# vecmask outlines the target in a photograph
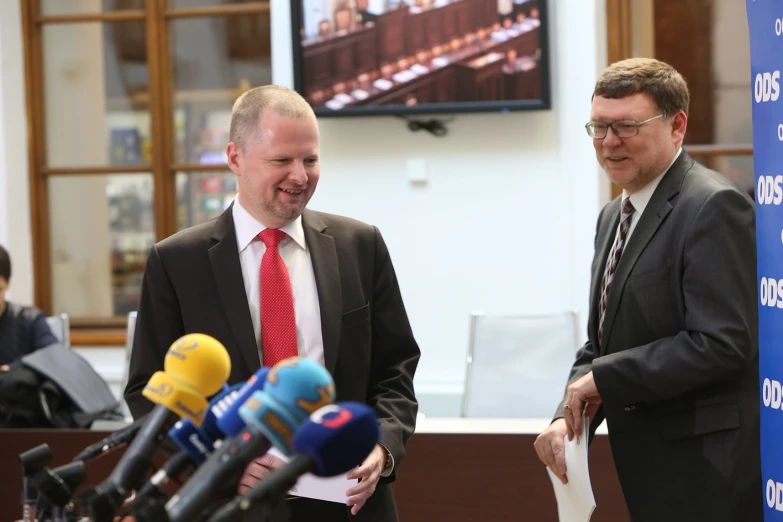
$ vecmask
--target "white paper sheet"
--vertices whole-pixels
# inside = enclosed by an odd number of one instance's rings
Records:
[[[294,488],[289,491],[291,495],[345,504],[347,500],[346,492],[358,483],[358,479],[347,480],[347,473],[333,477],[323,478],[308,473],[300,477]],[[288,458],[275,448],[273,447],[268,453],[287,462]]]
[[[583,435],[570,441],[566,435],[564,442],[565,446],[566,474],[568,482],[565,486],[547,466],[547,471],[551,480],[556,498],[558,507],[559,522],[588,522],[596,506],[590,480],[588,465],[588,449],[589,419],[583,417]]]

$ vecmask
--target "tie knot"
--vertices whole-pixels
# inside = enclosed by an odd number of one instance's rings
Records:
[[[277,247],[280,242],[286,237],[286,233],[284,231],[277,229],[266,229],[260,233],[259,233],[258,237],[263,241],[267,248],[273,247]]]
[[[623,202],[622,209],[622,214],[625,215],[633,213],[635,209],[629,197],[626,197]]]

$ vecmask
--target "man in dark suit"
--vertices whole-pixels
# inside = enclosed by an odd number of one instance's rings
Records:
[[[564,437],[582,436],[581,415],[590,418],[590,439],[601,422],[606,419],[616,469],[633,522],[688,521],[761,522],[764,501],[760,470],[757,296],[756,275],[755,208],[748,196],[719,174],[696,163],[681,147],[686,130],[689,95],[685,81],[671,66],[652,59],[631,59],[611,65],[596,82],[587,130],[594,142],[598,162],[624,193],[604,208],[598,218],[592,274],[588,340],[578,353],[569,378],[566,393],[551,425],[537,439],[534,446],[541,460],[565,482]]]
[[[355,220],[305,209],[319,179],[319,130],[312,109],[299,94],[278,86],[263,86],[244,93],[234,105],[227,154],[229,166],[238,178],[238,195],[231,207],[217,219],[175,234],[154,246],[147,260],[125,398],[135,418],[147,412],[153,406],[140,393],[152,374],[163,367],[165,352],[176,339],[189,332],[207,333],[223,343],[232,359],[231,383],[247,380],[262,364],[269,367],[281,359],[296,355],[321,362],[334,377],[338,401],[360,401],[373,407],[381,425],[381,441],[361,466],[348,475],[361,481],[347,491],[347,505],[300,498],[287,501],[293,522],[356,520],[392,522],[398,518],[390,486],[415,426],[417,407],[412,380],[421,354],[411,330],[388,251],[378,229]],[[249,465],[239,486],[242,494],[283,462],[268,455]]]

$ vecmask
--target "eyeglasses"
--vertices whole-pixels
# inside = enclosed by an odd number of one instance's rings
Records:
[[[609,123],[595,122],[588,122],[585,127],[589,136],[593,138],[602,139],[606,137],[609,127],[611,127],[615,135],[620,138],[629,138],[639,134],[639,127],[664,116],[660,114],[656,116],[641,122],[630,120],[620,120]]]

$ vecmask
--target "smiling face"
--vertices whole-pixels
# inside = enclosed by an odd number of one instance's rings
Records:
[[[669,166],[682,143],[687,123],[687,117],[682,110],[671,117],[655,119],[639,127],[639,135],[621,139],[609,127],[605,138],[592,138],[598,161],[612,182],[618,185],[630,193],[636,192],[663,172]],[[643,93],[637,93],[620,98],[605,98],[601,96],[595,96],[592,103],[590,121],[608,124],[620,120],[633,120],[641,123],[662,113],[649,96]]]
[[[281,228],[299,217],[314,193],[320,176],[319,153],[319,134],[316,120],[312,114],[291,117],[282,115],[270,108],[262,113],[259,130],[254,137],[247,137],[244,149],[232,142],[227,146],[228,165],[238,178],[238,199],[241,205],[256,219],[268,228]]]

